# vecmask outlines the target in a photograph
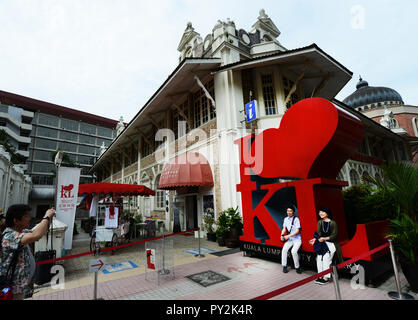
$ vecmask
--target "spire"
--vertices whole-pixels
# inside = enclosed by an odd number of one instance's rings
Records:
[[[125,128],[125,126],[123,121],[123,117],[121,116],[119,121],[116,126],[116,131],[118,136]]]
[[[263,30],[264,33],[266,33],[270,34],[273,38],[277,38],[280,34],[281,33],[277,27],[266,13],[264,9],[259,10],[259,17],[258,15],[257,21],[252,27],[253,30]]]
[[[100,156],[105,152],[107,148],[106,149],[105,142],[103,141],[101,146],[100,149]]]
[[[368,87],[369,86],[368,82],[362,79],[361,74],[359,77],[359,81],[356,86],[356,88],[357,90],[364,87]]]

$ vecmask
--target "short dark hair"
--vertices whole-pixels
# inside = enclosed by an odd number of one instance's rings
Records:
[[[293,210],[294,213],[296,211],[294,206],[292,205],[287,205],[286,208],[286,210],[289,209]]]
[[[6,216],[5,226],[10,228],[14,226],[14,219],[21,220],[24,215],[28,212],[31,211],[31,207],[25,204],[17,204],[10,206],[7,211]]]
[[[328,218],[331,219],[332,219],[332,213],[330,209],[329,208],[324,206],[325,207],[320,207],[318,210],[318,214],[319,212],[319,211],[323,211],[323,212],[327,213]]]

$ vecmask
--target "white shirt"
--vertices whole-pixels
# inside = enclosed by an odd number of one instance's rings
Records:
[[[95,195],[92,200],[91,203],[89,213],[89,217],[95,217],[96,215],[97,210],[98,206],[99,196],[97,195]]]
[[[106,207],[105,210],[105,228],[117,228],[118,226],[118,207],[113,207],[113,216],[111,213],[112,210],[109,210],[112,208]]]
[[[301,228],[299,218],[295,216],[290,217],[290,219],[288,216],[284,219],[283,228],[287,228],[288,233],[287,231],[286,235],[293,234],[298,228],[300,229]],[[301,240],[301,236],[300,231],[298,234],[289,238],[288,241],[290,241]],[[292,221],[294,217],[294,222],[292,227]]]

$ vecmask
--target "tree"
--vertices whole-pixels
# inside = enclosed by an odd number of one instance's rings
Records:
[[[381,166],[383,173],[384,179],[378,178],[366,177],[365,180],[376,185],[389,195],[390,195],[393,200],[400,208],[400,213],[406,214],[416,222],[416,217],[418,210],[418,168],[412,163],[403,162],[401,163],[392,163]]]
[[[63,152],[63,156],[61,164],[61,166],[68,167],[75,167],[80,168],[80,167],[79,163],[72,161],[68,154]],[[58,149],[54,152],[51,152],[51,161],[55,162],[55,158],[57,153],[61,151],[62,150]],[[56,170],[54,169],[50,171],[53,172],[53,177],[57,176],[56,175]]]
[[[404,274],[410,286],[411,290],[418,291],[418,262],[417,258],[418,254],[418,224],[416,220],[416,216],[418,209],[418,167],[411,163],[392,163],[381,167],[383,173],[384,179],[379,179],[367,178],[367,180],[375,184],[389,194],[397,206],[397,218],[390,221],[390,231],[387,236],[392,239],[394,247],[400,257],[400,263]]]
[[[11,156],[11,162],[14,164],[20,164],[25,163],[26,158],[22,155],[16,152],[16,148],[10,143],[9,137],[6,132],[2,129],[0,129],[0,145],[3,145],[7,153],[8,152]]]

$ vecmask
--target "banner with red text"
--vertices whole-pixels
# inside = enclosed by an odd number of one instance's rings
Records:
[[[57,197],[56,218],[61,221],[65,223],[68,227],[65,233],[65,249],[67,250],[72,248],[73,231],[77,201],[78,187],[79,189],[80,168],[64,167],[58,167],[57,184]]]

